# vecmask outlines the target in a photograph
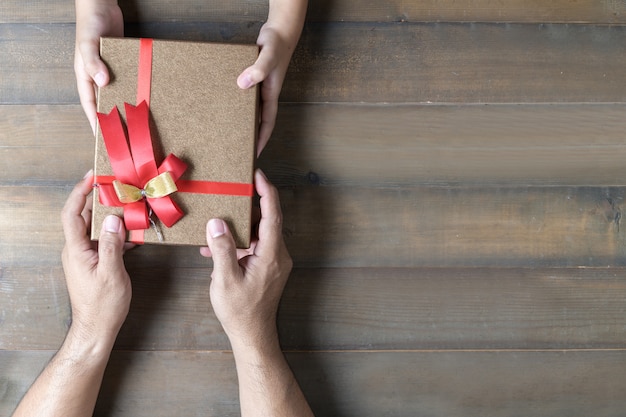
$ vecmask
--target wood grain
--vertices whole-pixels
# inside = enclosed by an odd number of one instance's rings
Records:
[[[311,0],[307,17],[314,21],[364,21],[409,22],[499,22],[564,22],[611,23],[625,22],[626,7],[623,3],[607,0],[594,1],[590,0],[574,1],[562,1],[508,0],[504,2],[495,2],[487,0],[472,0],[460,2],[453,0],[394,0],[388,1],[366,0],[355,1],[319,0]]]
[[[279,185],[316,184],[337,186],[452,185],[492,185],[621,186],[626,182],[626,147],[622,135],[626,129],[625,106],[621,104],[509,105],[462,106],[329,104],[281,104],[273,137],[258,163]],[[82,177],[93,161],[93,138],[86,119],[79,105],[58,106],[40,105],[0,106],[0,169],[4,174],[0,181],[3,185],[28,184],[70,183]]]
[[[626,74],[626,26],[485,24],[425,24],[343,23],[317,24],[311,23],[305,29],[286,78],[281,98],[285,102],[497,103],[572,102],[623,102],[626,96],[623,80]],[[73,26],[68,24],[1,24],[0,29],[0,54],[6,58],[0,69],[0,104],[77,103],[77,96],[72,68]],[[145,25],[127,31],[128,36],[148,36],[160,38],[231,42],[254,42],[259,27],[222,23],[169,23]]]
[[[459,417],[470,415],[513,416],[530,413],[534,416],[582,417],[586,416],[619,417],[626,407],[626,380],[623,375],[626,358],[626,351],[522,351],[352,352],[289,353],[287,357],[316,415],[325,416],[425,415]],[[202,415],[239,416],[235,369],[232,354],[223,352],[122,352],[113,352],[106,374],[94,416],[142,416]],[[51,351],[0,352],[0,413],[8,415],[51,355]]]
[[[494,2],[487,0],[473,0],[462,2],[451,0],[406,1],[402,0],[309,0],[308,21],[361,21],[414,22],[418,21],[457,22],[520,22],[619,23],[626,23],[626,7],[623,2],[611,0],[587,0],[571,1],[563,0],[544,2],[533,0],[510,0],[506,2]],[[172,2],[164,0],[119,0],[127,22],[144,21],[233,21],[244,22],[266,20],[269,2],[256,0],[238,0],[226,2],[210,1],[194,1]],[[74,22],[74,3],[62,0],[36,1],[4,0],[0,6],[0,22],[31,23]]]
[[[626,347],[626,277],[626,270],[622,268],[547,269],[507,268],[322,268],[318,269],[294,269],[280,304],[278,326],[283,348],[289,350],[473,349],[605,349]],[[130,266],[133,293],[131,310],[117,340],[116,348],[126,350],[228,350],[229,344],[213,312],[209,298],[210,268],[155,268]],[[47,268],[3,267],[0,295],[4,307],[0,327],[0,350],[55,349],[61,344],[70,322],[70,309],[61,266]]]
[[[281,188],[280,193],[284,214],[284,232],[289,249],[297,265],[311,267],[409,267],[440,266],[560,267],[589,266],[626,266],[625,228],[620,225],[625,188],[575,187],[395,187],[388,188],[356,187],[295,186]],[[0,186],[0,237],[0,251],[3,255],[3,265],[57,266],[63,239],[58,216],[71,187],[50,185],[26,187]],[[185,267],[206,266],[206,261],[198,255],[196,248],[148,246],[129,253],[129,259],[143,265],[148,261],[159,267]],[[38,223],[32,219],[48,219]]]
[[[305,30],[285,80],[276,131],[259,163],[278,186],[285,216],[284,235],[296,265],[281,301],[278,324],[282,347],[316,414],[322,416],[478,416],[623,417],[626,406],[626,242],[621,218],[626,192],[623,143],[626,66],[626,3],[613,0],[466,0],[310,0]],[[0,2],[0,286],[0,415],[8,415],[59,345],[70,323],[70,309],[60,261],[63,240],[59,213],[73,184],[93,164],[93,138],[78,102],[72,65],[74,44],[74,5],[66,0]],[[95,416],[239,415],[236,374],[227,339],[211,309],[208,286],[211,263],[194,249],[146,246],[127,252],[125,259],[133,280],[133,302],[106,374]],[[269,9],[267,0],[202,1],[120,0],[126,20],[126,36],[253,44]]]
[[[448,185],[592,185],[596,186],[621,185],[626,182],[626,169],[623,162],[626,158],[623,136],[626,126],[623,105],[505,105],[461,106],[328,104],[306,105],[281,105],[274,135],[258,163],[279,183],[289,184],[295,177],[325,185],[382,186],[427,184]]]
[[[393,102],[478,103],[584,102],[622,102],[626,96],[621,84],[626,74],[624,32],[623,27],[559,25],[479,24],[312,24],[306,26],[286,79],[282,100],[292,102]]]

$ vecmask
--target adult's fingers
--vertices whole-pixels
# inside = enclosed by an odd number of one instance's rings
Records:
[[[236,277],[240,272],[240,268],[238,263],[237,254],[235,243],[226,223],[220,219],[212,219],[207,223],[206,232],[207,241],[214,265],[213,279],[223,279],[227,277]]]
[[[254,250],[256,246],[257,240],[252,240],[249,248],[245,249],[241,249],[237,248],[236,251],[236,256],[237,260],[241,260],[243,258],[250,256],[254,254]],[[200,247],[199,251],[202,256],[207,257],[212,257],[212,253],[209,247]]]
[[[109,215],[104,219],[98,243],[98,268],[104,272],[116,274],[125,272],[125,268],[123,258],[125,235],[125,229],[122,220],[118,217],[114,215]]]
[[[88,231],[90,230],[92,214],[93,206],[93,198],[87,198],[83,209],[81,215],[83,217],[86,227]]]
[[[255,184],[257,192],[260,197],[261,215],[261,219],[259,223],[259,238],[255,250],[255,254],[261,257],[272,256],[277,253],[283,243],[282,236],[282,213],[277,189],[272,185],[261,170],[257,169],[255,173]]]
[[[87,228],[82,213],[85,206],[87,196],[90,194],[92,189],[93,174],[90,170],[83,179],[74,187],[67,200],[62,211],[62,221],[64,233],[67,244],[71,247],[78,247],[87,248],[91,245],[86,233]]]

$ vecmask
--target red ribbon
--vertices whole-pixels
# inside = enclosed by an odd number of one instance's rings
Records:
[[[155,161],[149,127],[149,110],[146,102],[142,101],[137,107],[125,103],[125,108],[127,121],[128,141],[125,133],[119,113],[116,107],[107,115],[98,113],[98,119],[109,158],[116,179],[121,182],[142,189],[149,180],[168,170],[176,183],[188,166],[173,154],[169,155],[158,168]],[[150,223],[148,205],[167,227],[171,227],[183,216],[183,212],[169,196],[158,198],[148,198],[132,203],[124,204],[119,201],[111,182],[105,182],[103,177],[98,177],[100,203],[107,206],[124,207],[124,220],[127,229],[131,230],[148,229]]]
[[[150,104],[151,81],[152,75],[152,49],[153,43],[152,39],[144,38],[140,38],[140,44],[138,68],[137,93],[137,104],[145,100],[149,107]]]

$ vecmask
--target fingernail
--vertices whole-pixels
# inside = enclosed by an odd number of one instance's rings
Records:
[[[219,219],[211,219],[208,224],[209,232],[212,238],[216,238],[225,234],[225,225],[223,221]]]
[[[267,177],[263,171],[259,168],[257,170],[260,175],[265,179],[267,180]]]
[[[105,77],[104,73],[100,72],[95,75],[94,80],[99,87],[101,87],[103,86],[105,81]]]
[[[106,232],[113,233],[118,233],[120,229],[120,218],[114,215],[110,215],[105,218],[104,224],[104,228]]]
[[[245,74],[240,80],[239,87],[243,89],[247,89],[251,87],[254,84],[249,74]]]
[[[92,176],[93,174],[93,169],[91,169],[84,175],[83,179],[85,179]]]

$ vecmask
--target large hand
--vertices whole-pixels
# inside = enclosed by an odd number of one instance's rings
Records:
[[[239,87],[245,89],[262,82],[261,91],[261,121],[258,138],[257,155],[261,153],[269,140],[274,127],[278,109],[278,100],[287,69],[297,40],[286,36],[267,23],[261,29],[257,41],[261,49],[258,57],[255,63],[240,74],[237,81]]]
[[[72,324],[61,347],[24,396],[14,413],[13,417],[32,416],[56,416],[75,417],[92,415],[106,365],[118,331],[127,314],[131,296],[130,281],[123,264],[124,229],[119,218],[112,216],[106,218],[100,238],[98,251],[94,247],[87,236],[89,230],[91,206],[86,200],[91,190],[93,177],[90,172],[72,191],[61,214],[66,241],[62,256],[72,311]]]
[[[282,215],[277,190],[269,182],[261,171],[257,170],[255,177],[256,190],[260,196],[261,218],[259,225],[258,240],[247,250],[237,250],[232,236],[225,222],[219,219],[211,219],[207,225],[207,239],[209,248],[202,248],[202,255],[213,257],[214,267],[210,289],[210,297],[215,312],[232,344],[258,345],[276,339],[276,315],[278,304],[292,266],[292,261],[288,253],[282,237]]]
[[[230,340],[237,369],[242,417],[264,415],[292,417],[311,417],[313,414],[281,350],[276,329],[276,316],[278,304],[293,264],[282,239],[282,215],[277,191],[268,181],[261,171],[257,170],[255,177],[256,190],[260,196],[261,216],[258,233],[258,241],[248,250],[236,250],[233,238],[224,222],[218,219],[211,219],[207,225],[207,239],[209,247],[202,250],[203,255],[213,257],[214,267],[210,289],[210,297],[215,312]]]
[[[123,262],[125,232],[123,223],[117,216],[109,216],[105,219],[97,247],[88,237],[91,213],[91,199],[87,200],[92,188],[93,175],[89,174],[78,183],[70,195],[62,212],[63,227],[66,241],[63,251],[62,258],[71,305],[73,330],[90,339],[97,339],[112,343],[128,313],[131,297],[131,283]]]
[[[117,4],[117,0],[76,0],[76,35],[74,67],[77,81],[77,87],[81,104],[94,132],[96,125],[96,88],[106,86],[110,79],[108,69],[100,58],[99,51],[100,37],[105,36],[122,37],[124,32],[123,16],[121,10]]]

